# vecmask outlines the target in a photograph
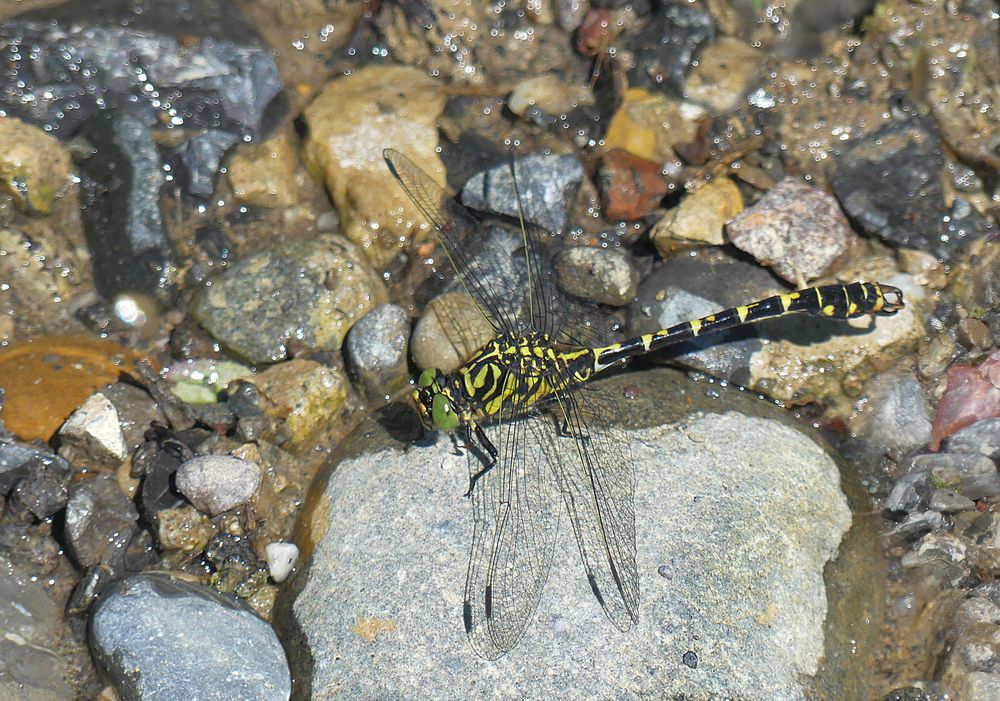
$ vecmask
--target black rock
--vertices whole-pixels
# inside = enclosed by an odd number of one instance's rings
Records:
[[[134,505],[122,491],[112,475],[105,474],[75,482],[72,486],[66,510],[65,525],[66,540],[69,553],[80,567],[89,567],[113,560],[123,552],[132,536],[138,528],[137,520],[139,515]]]
[[[883,697],[881,701],[931,701],[923,690],[916,687],[906,687],[893,690]]]
[[[69,473],[60,469],[52,462],[47,463],[40,458],[31,459],[27,475],[16,484],[8,500],[6,510],[8,514],[16,513],[21,514],[29,513],[39,520],[47,519],[67,505]]]
[[[79,163],[82,180],[82,200],[85,226],[98,290],[108,299],[125,290],[154,291],[165,287],[173,255],[166,233],[160,209],[160,198],[165,182],[160,153],[151,133],[152,118],[128,111],[117,113],[101,113],[81,126],[81,132],[94,148],[94,153]]]
[[[944,161],[938,134],[925,120],[915,118],[903,122],[891,123],[854,142],[837,161],[837,168],[832,180],[834,192],[852,221],[867,234],[879,236],[894,245],[922,250],[945,260],[953,259],[963,244],[986,233],[986,222],[960,199],[949,209],[945,206],[942,176]]]
[[[46,449],[32,445],[10,442],[0,442],[0,495],[8,495],[17,483],[29,475],[36,465],[40,464],[60,475],[68,479],[70,472],[70,467],[66,460]]]
[[[898,514],[907,514],[916,510],[926,508],[933,489],[929,472],[921,471],[905,475],[895,484],[886,500],[885,508],[889,513]]]
[[[627,47],[633,52],[635,65],[629,70],[629,84],[636,86],[663,86],[677,96],[681,96],[683,83],[701,48],[715,39],[715,24],[708,13],[698,9],[685,2],[668,1],[664,0],[656,5],[655,14],[645,27],[632,38]]]
[[[89,644],[95,663],[123,701],[159,698],[167,688],[171,699],[250,699],[286,701],[291,695],[290,675],[282,646],[271,627],[242,602],[204,587],[161,575],[146,574],[120,580],[110,587],[93,610],[89,631]]]

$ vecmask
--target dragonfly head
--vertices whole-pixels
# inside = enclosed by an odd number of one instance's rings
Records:
[[[449,432],[458,428],[460,422],[444,375],[439,369],[426,369],[419,377],[413,395],[422,422],[429,429]]]

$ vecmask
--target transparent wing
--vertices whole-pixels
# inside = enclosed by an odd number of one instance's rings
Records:
[[[553,468],[569,514],[590,586],[610,620],[623,632],[638,621],[639,591],[635,538],[634,475],[628,439],[616,425],[617,405],[599,388],[589,384],[557,398],[550,406],[563,425],[563,435],[548,443],[545,458]]]
[[[476,236],[481,227],[480,221],[467,209],[460,204],[408,157],[392,149],[385,149],[382,154],[391,172],[409,197],[429,221],[433,223],[447,255],[465,288],[497,331],[512,332],[516,327],[517,309],[511,304],[510,289],[497,289],[498,277],[485,275],[482,266],[470,253],[471,239]]]
[[[519,642],[538,603],[549,571],[558,528],[559,514],[558,497],[552,474],[542,457],[539,444],[551,439],[550,418],[534,416],[508,421],[487,429],[499,453],[496,466],[479,479],[473,491],[474,531],[463,613],[468,636],[475,651],[484,658],[496,660]],[[470,453],[470,475],[480,472],[484,465]]]

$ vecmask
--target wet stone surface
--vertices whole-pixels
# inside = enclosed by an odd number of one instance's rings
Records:
[[[170,689],[170,695],[188,698],[209,698],[230,699],[245,698],[286,700],[290,698],[290,678],[282,647],[269,625],[238,600],[217,593],[207,588],[162,575],[143,575],[121,580],[108,590],[93,611],[90,624],[90,647],[101,670],[113,682],[122,699],[130,701],[161,698],[162,689]],[[219,645],[219,631],[225,631],[226,645]]]

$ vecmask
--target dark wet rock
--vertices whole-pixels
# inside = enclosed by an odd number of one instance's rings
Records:
[[[881,701],[931,701],[925,691],[916,687],[907,687],[894,690],[882,697]]]
[[[266,584],[269,571],[266,563],[262,562],[255,554],[247,537],[223,533],[214,537],[205,548],[205,556],[215,569],[212,580],[215,589],[222,592],[235,594],[241,598],[249,598]]]
[[[383,304],[371,310],[353,326],[347,337],[345,348],[345,356],[368,398],[373,399],[392,396],[408,385],[408,339],[410,332],[410,320],[404,309],[397,304]]]
[[[173,261],[173,251],[167,236],[160,208],[161,191],[166,183],[159,152],[150,130],[154,123],[153,118],[125,112],[99,114],[82,126],[81,131],[93,148],[93,153],[81,161],[83,213],[94,267],[95,284],[104,297],[111,298],[121,292],[136,290],[153,293],[166,286]]]
[[[855,431],[867,445],[884,452],[899,454],[925,446],[931,439],[931,424],[921,386],[911,374],[903,372],[881,375],[877,377],[865,387],[870,409],[861,415]]]
[[[62,612],[45,590],[45,583],[27,573],[5,558],[0,557],[0,599],[4,604],[0,609],[0,629],[5,633],[0,639],[0,698],[30,701],[69,701],[80,697],[71,690],[68,681],[70,677],[64,645],[71,634],[63,622]],[[56,648],[64,654],[56,654]]]
[[[66,139],[82,133],[101,156],[86,159],[81,165],[87,197],[87,224],[100,290],[107,296],[126,289],[155,290],[165,284],[172,258],[162,226],[157,197],[164,180],[162,153],[153,140],[154,132],[170,134],[173,147],[164,157],[174,162],[177,181],[190,193],[204,197],[210,196],[221,156],[237,139],[260,134],[266,107],[282,87],[271,50],[263,44],[233,4],[215,1],[170,5],[147,1],[100,0],[82,5],[73,2],[23,13],[0,24],[7,70],[3,75],[0,103],[10,113]]]
[[[175,479],[178,490],[201,512],[214,516],[247,503],[254,497],[261,484],[262,474],[259,466],[251,461],[224,455],[208,455],[195,457],[182,463],[177,470]]]
[[[167,419],[155,400],[143,388],[124,382],[120,382],[105,388],[101,392],[115,407],[128,454],[134,453],[137,448],[145,442],[145,433],[153,423],[167,425]]]
[[[294,543],[282,542],[274,542],[268,544],[265,549],[270,577],[276,582],[283,582],[296,566],[299,556],[299,549]]]
[[[39,464],[52,471],[68,479],[71,469],[69,465],[64,459],[45,448],[35,445],[12,442],[0,441],[0,495],[6,495]]]
[[[316,350],[338,350],[353,323],[386,298],[384,285],[357,248],[342,236],[326,235],[307,242],[291,241],[253,255],[230,266],[213,280],[196,298],[192,311],[193,316],[221,342],[251,363],[270,363],[285,359],[290,340]]]
[[[664,196],[671,190],[671,184],[664,175],[662,166],[658,163],[636,155],[622,149],[613,149],[608,152],[603,159],[599,176],[599,183],[602,195],[605,217],[609,219],[631,221],[640,219],[654,211],[659,205]]]
[[[688,75],[684,85],[684,94],[687,99],[707,106],[716,114],[724,114],[736,109],[750,88],[765,57],[762,52],[735,38],[723,37],[710,44],[702,51],[695,68]]]
[[[138,526],[136,522],[139,515],[133,503],[121,490],[113,475],[103,474],[74,482],[71,488],[65,516],[65,533],[69,553],[80,567],[87,567],[111,561],[125,548]]]
[[[469,295],[463,292],[446,292],[433,298],[427,305],[415,325],[411,339],[411,351],[416,364],[420,369],[437,368],[447,373],[458,367],[478,349],[495,336],[495,331],[482,314]]]
[[[10,493],[4,511],[4,519],[23,522],[28,522],[27,515],[31,514],[36,519],[43,520],[52,516],[67,505],[70,473],[64,466],[52,461],[45,462],[44,458],[34,457],[28,461],[27,473],[19,480]]]
[[[115,469],[125,458],[127,449],[117,410],[110,400],[103,393],[96,393],[86,400],[67,420],[59,431],[60,455],[70,463],[76,471],[88,469],[105,470]]]
[[[892,529],[892,535],[904,541],[911,541],[922,536],[927,533],[936,531],[943,527],[945,522],[944,518],[940,512],[929,510],[924,511],[915,511],[908,514],[906,518]]]
[[[930,509],[944,513],[953,513],[961,511],[970,511],[976,508],[975,502],[968,498],[951,490],[945,489],[936,489],[931,494],[928,504]]]
[[[192,456],[191,449],[173,437],[158,441],[153,441],[140,448],[133,458],[133,477],[143,477],[138,499],[140,508],[145,519],[154,529],[158,528],[158,513],[165,509],[178,508],[186,504],[184,497],[177,491],[174,478],[177,469],[184,461]]]
[[[979,319],[973,318],[966,318],[959,322],[957,329],[957,341],[968,349],[988,350],[992,347],[993,339],[991,332],[987,324]]]
[[[968,211],[954,222],[957,203],[950,211],[945,207],[942,180],[943,157],[937,133],[923,121],[912,120],[887,125],[855,142],[839,159],[832,180],[834,192],[850,218],[867,234],[876,235],[897,246],[916,248],[947,260],[952,259],[963,244],[985,233],[985,223]]]
[[[994,460],[1000,457],[1000,418],[988,418],[974,423],[961,429],[950,436],[944,443],[944,451],[950,453],[964,453],[985,455]]]
[[[535,154],[514,158],[514,168],[521,204],[519,208],[509,164],[503,163],[470,178],[462,189],[461,198],[463,204],[473,209],[490,211],[517,218],[522,210],[525,221],[537,225],[550,232],[563,232],[567,223],[567,211],[572,206],[573,198],[583,179],[584,172],[579,160],[575,155],[551,155]]]
[[[721,245],[725,243],[723,227],[743,210],[743,198],[736,184],[729,177],[719,177],[707,182],[696,190],[685,195],[678,205],[669,211],[651,230],[650,239],[664,258],[668,258],[675,249],[703,245]]]
[[[792,175],[781,181],[752,206],[736,216],[726,227],[730,241],[739,249],[753,256],[791,284],[811,281],[825,274],[847,250],[852,240],[852,231],[833,197]]]
[[[927,508],[928,501],[933,489],[929,472],[921,471],[905,475],[895,484],[886,500],[885,507],[889,513],[908,513],[921,509]]]
[[[630,85],[662,87],[679,97],[685,79],[701,49],[715,39],[715,27],[711,15],[687,3],[667,0],[654,1],[654,15],[641,30],[630,37],[628,47],[634,54],[634,64],[628,72]]]
[[[986,456],[955,453],[932,453],[915,456],[912,460],[913,470],[929,471],[937,485],[954,489],[970,499],[979,499],[1000,495],[1000,475],[994,462]]]
[[[598,303],[613,306],[622,306],[632,302],[637,292],[639,280],[639,273],[629,255],[623,251],[593,247],[570,247],[565,249],[555,259],[555,271],[561,288],[572,295]]]
[[[839,487],[839,471],[816,443],[786,424],[733,413],[691,416],[682,423],[636,430],[632,445],[637,473],[636,516],[642,624],[623,634],[608,623],[583,576],[572,531],[564,522],[539,606],[518,646],[495,664],[504,674],[482,676],[483,662],[470,648],[463,629],[461,599],[473,522],[471,510],[455,512],[468,481],[467,457],[455,455],[446,437],[418,449],[386,449],[340,461],[323,484],[322,507],[306,517],[317,546],[295,579],[297,598],[285,609],[308,646],[313,695],[333,690],[349,698],[421,696],[443,699],[493,696],[512,683],[527,697],[598,698],[617,695],[716,698],[798,698],[805,695],[798,673],[807,659],[819,660],[822,647],[811,633],[839,606],[802,602],[840,596],[821,584],[824,562],[850,517]],[[741,618],[767,600],[787,613],[760,625],[714,634],[719,619]],[[376,673],[379,659],[384,656],[406,658],[417,675],[403,680]],[[796,558],[779,557],[771,537],[808,530],[805,541],[795,539]],[[372,539],[401,556],[388,568],[372,567]],[[776,626],[801,641],[793,661],[785,655],[792,648],[774,644]],[[717,503],[697,495],[719,493],[715,481],[743,496]],[[865,698],[832,683],[829,698]],[[666,371],[657,371],[642,383],[643,387],[664,386]],[[701,661],[694,671],[683,653],[694,648]],[[710,655],[691,639],[719,641]],[[823,508],[790,505],[805,495]],[[608,665],[617,669],[613,682],[598,673]],[[394,483],[392,496],[372,486]],[[455,687],[457,678],[472,680],[473,686]],[[819,514],[829,521],[822,527],[811,521]],[[792,524],[801,518],[810,524],[802,531]],[[296,658],[304,658],[302,645],[292,645]],[[402,568],[409,573],[404,583],[397,576]],[[435,639],[433,651],[423,644]]]
[[[207,588],[164,575],[139,575],[117,582],[100,600],[91,617],[89,643],[95,662],[123,701],[160,698],[164,688],[174,698],[287,700],[290,696],[290,676],[282,647],[270,626],[244,604]]]

